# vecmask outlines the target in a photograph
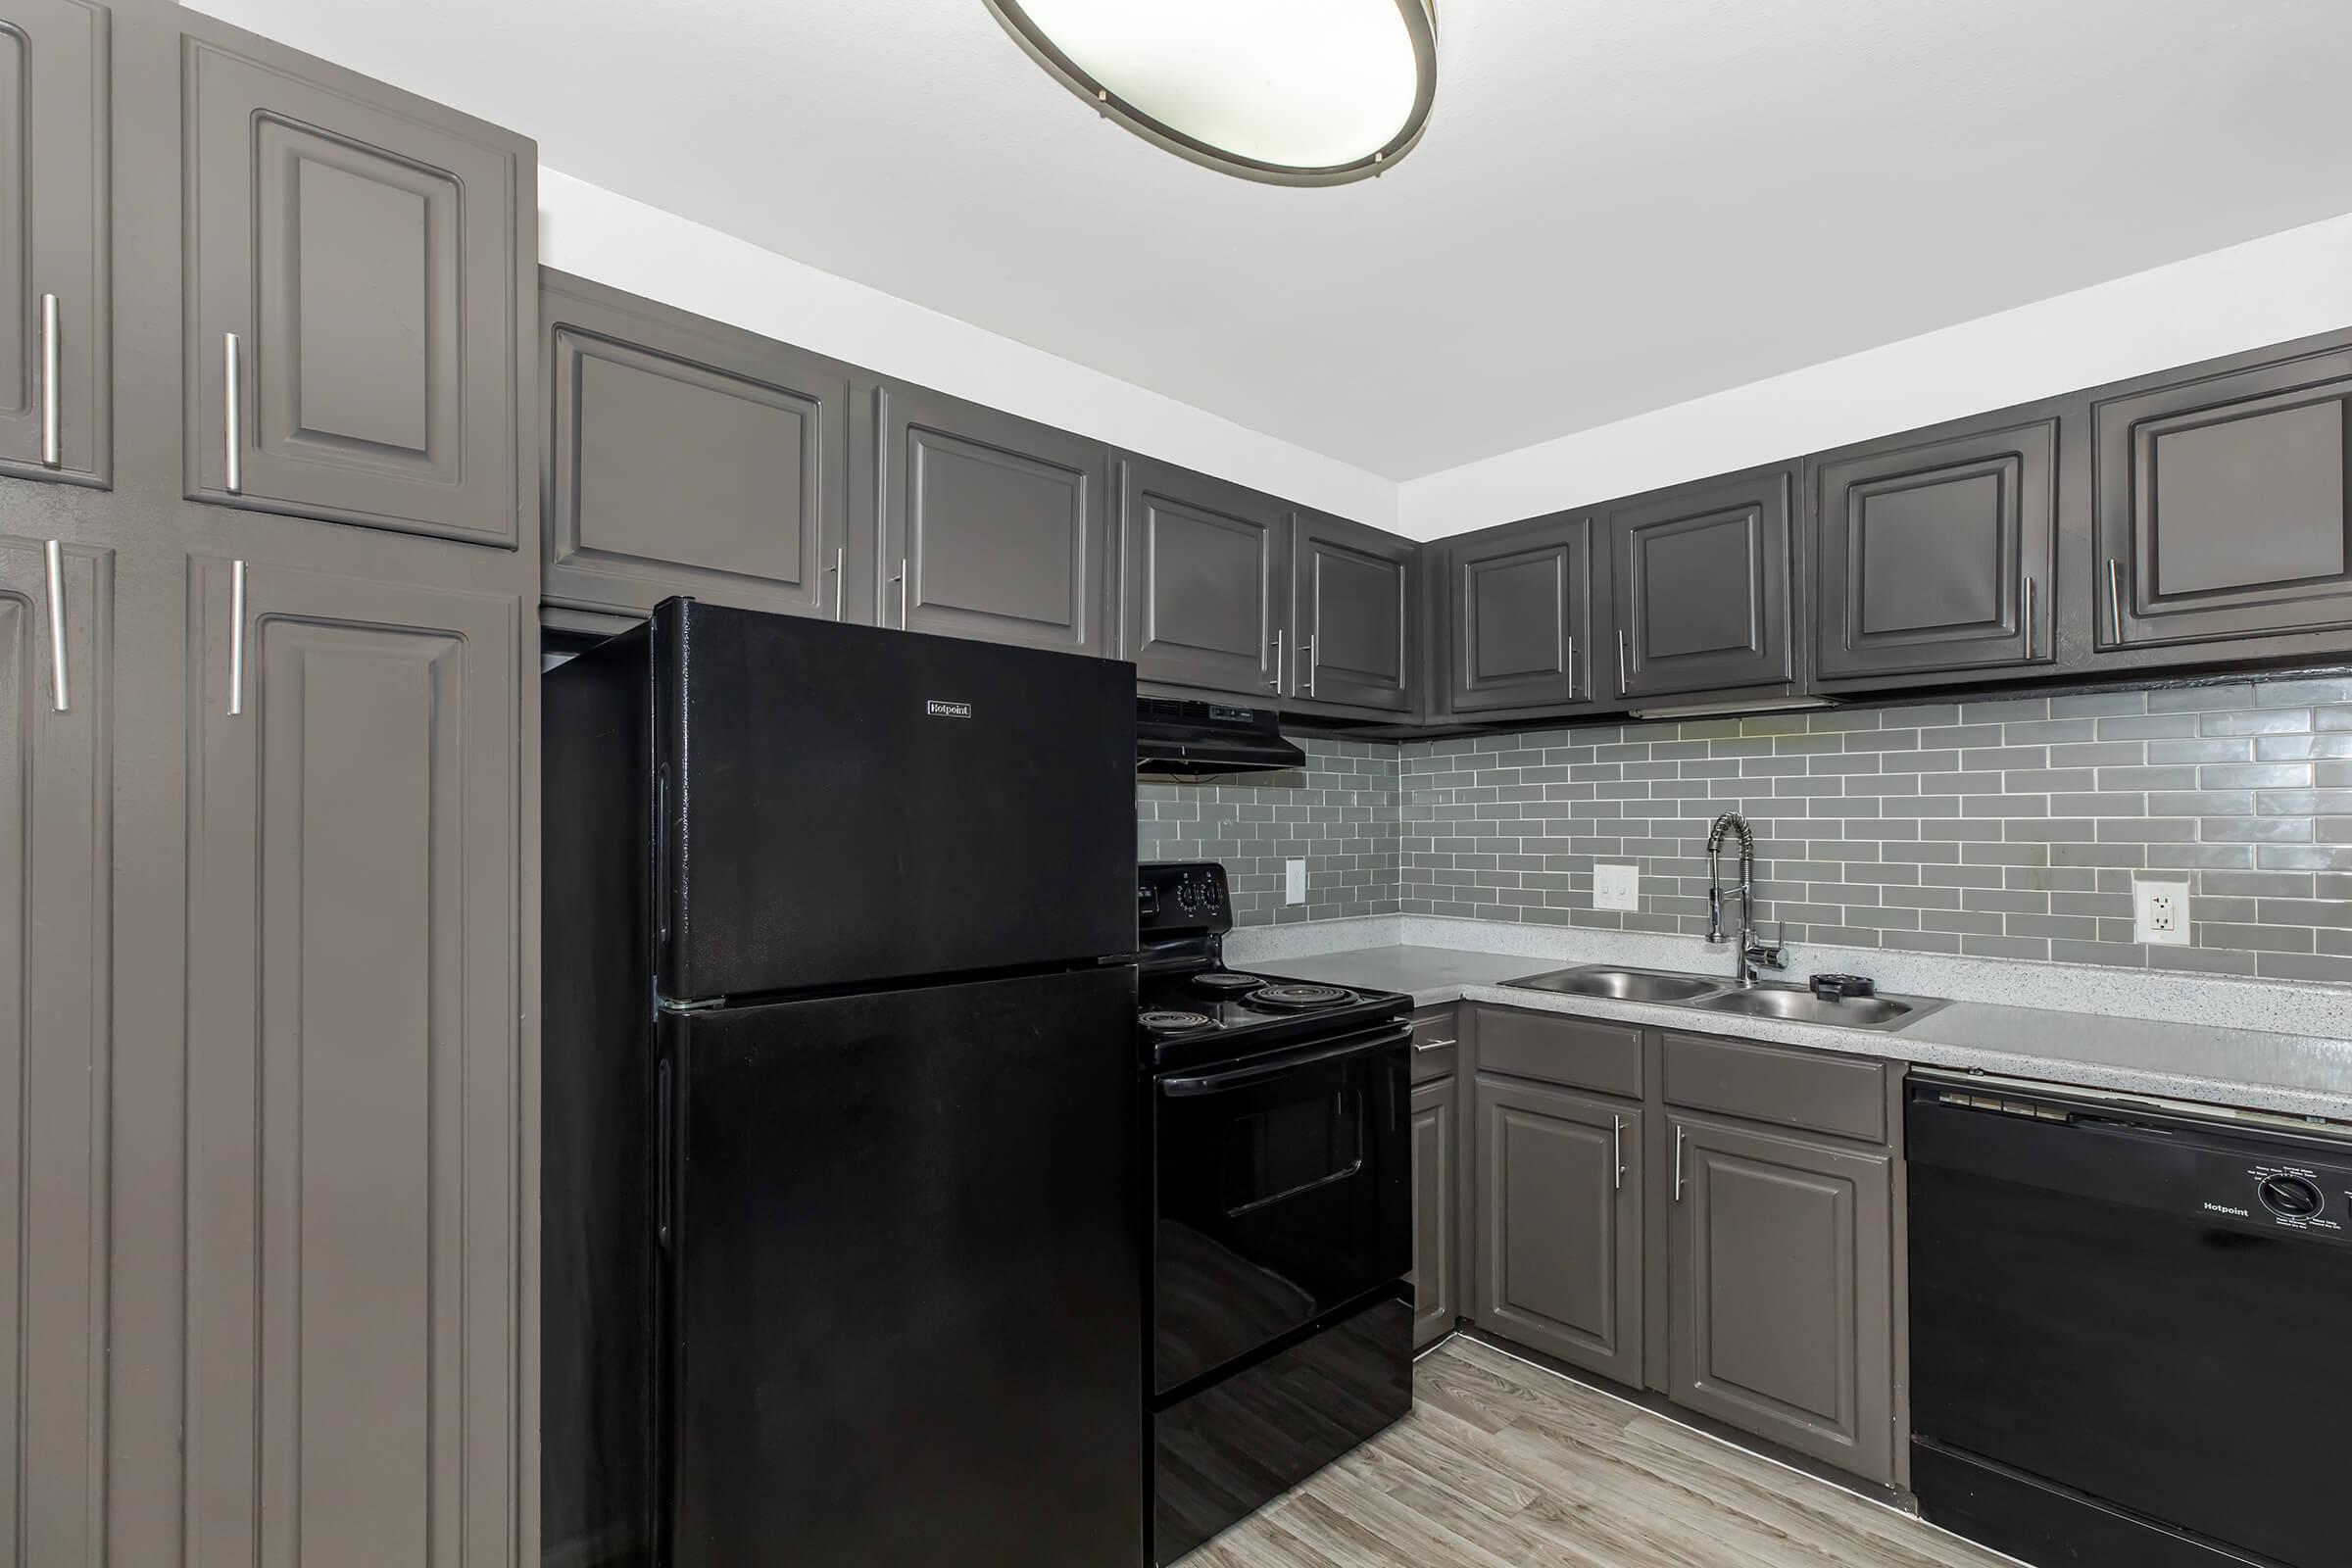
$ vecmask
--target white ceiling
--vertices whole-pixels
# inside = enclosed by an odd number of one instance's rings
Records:
[[[2342,0],[1441,0],[1441,86],[1426,138],[1384,178],[1326,190],[1261,186],[1203,171],[1101,121],[1025,57],[977,0],[203,0],[203,9],[536,136],[546,165],[1391,478],[1410,478],[2352,209],[2352,5]]]

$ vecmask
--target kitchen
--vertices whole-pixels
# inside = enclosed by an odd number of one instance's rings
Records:
[[[863,7],[0,0],[15,156],[0,158],[7,838],[8,1535],[16,1562],[998,1563],[2339,1565],[2352,1270],[2352,190],[2343,189],[2349,18],[2319,0],[1945,8],[1511,8],[1340,0],[1268,8],[887,0]]]

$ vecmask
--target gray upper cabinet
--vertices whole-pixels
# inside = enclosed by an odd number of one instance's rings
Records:
[[[200,558],[189,562],[186,957],[185,1543],[190,1563],[504,1563],[514,1557],[521,1447],[517,1389],[523,1184],[517,971],[521,698],[515,599],[252,563],[239,597],[232,562]]]
[[[1445,553],[1446,611],[1439,618],[1448,641],[1443,664],[1450,711],[1461,714],[1569,707],[1592,697],[1591,631],[1594,624],[1592,518],[1566,513],[1482,533],[1454,543]]]
[[[1418,1348],[1451,1332],[1460,1313],[1456,1285],[1460,1274],[1457,1201],[1460,1179],[1458,1116],[1455,1080],[1449,1077],[1418,1085],[1411,1091],[1412,1206],[1412,1269],[1409,1280],[1415,1290],[1414,1342]]]
[[[2097,647],[2110,649],[2352,627],[2352,493],[2347,486],[2347,418],[2352,416],[2352,348],[2337,348],[2279,361],[2144,381],[2103,396],[2094,409],[2093,483],[2096,536]]]
[[[1614,503],[1603,514],[1615,609],[1615,645],[1610,654],[1615,695],[1633,702],[1785,684],[1794,679],[1789,512],[1795,473],[1781,466],[1700,482]]]
[[[0,122],[11,133],[0,153],[0,473],[104,484],[111,477],[111,308],[109,136],[109,10],[88,0],[0,0]]]
[[[1137,662],[1139,680],[1227,695],[1263,704],[1294,693],[1298,684],[1288,637],[1287,507],[1269,496],[1151,459],[1123,454],[1119,460],[1121,569],[1123,586],[1122,656]]]
[[[104,1558],[108,1336],[111,916],[112,555],[103,549],[62,545],[52,563],[43,541],[0,538],[0,1117],[7,1154],[0,1169],[0,1506],[12,1564],[96,1567]]]
[[[1110,648],[1109,453],[1102,443],[926,390],[890,382],[878,390],[876,423],[880,445],[880,552],[878,624],[1075,653],[1106,655]]]
[[[1815,458],[1806,465],[1812,545],[1814,669],[1825,682],[1862,681],[2046,663],[2056,656],[2053,626],[2058,510],[2059,414],[2047,411],[1897,436]]]
[[[185,257],[183,466],[190,498],[513,548],[536,515],[536,464],[526,464],[536,334],[535,148],[523,138],[231,29],[193,18],[183,43]]]
[[[1291,684],[1294,706],[1346,708],[1396,713],[1411,712],[1414,703],[1413,674],[1418,661],[1417,548],[1407,540],[1323,514],[1302,510],[1294,514],[1291,527],[1292,653],[1297,662]]]
[[[1642,1107],[1488,1076],[1482,1072],[1475,1083],[1476,1233],[1472,1315],[1481,1326],[1602,1375],[1637,1386],[1642,1381]]]
[[[1852,1151],[1671,1114],[1664,1121],[1673,1184],[1666,1210],[1670,1396],[1681,1404],[1884,1485],[1893,1482],[1892,1158],[1884,1152]]]
[[[860,512],[855,541],[849,505],[851,368],[830,360],[566,274],[542,270],[539,314],[547,346],[546,600],[574,609],[642,615],[665,596],[685,595],[749,609],[845,618],[849,576],[870,585],[871,513]],[[870,586],[855,619],[870,619]]]

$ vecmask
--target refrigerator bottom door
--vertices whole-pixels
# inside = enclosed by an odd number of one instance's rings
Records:
[[[685,1568],[788,1560],[808,1568],[1133,1567],[1144,1553],[1140,1148],[1133,968],[1120,966],[730,1009],[670,1018],[662,1045],[676,1076],[666,1303],[667,1562]]]

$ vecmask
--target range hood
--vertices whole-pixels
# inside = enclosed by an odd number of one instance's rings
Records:
[[[1303,752],[1280,734],[1278,716],[1273,710],[1144,697],[1137,702],[1137,772],[1163,777],[1197,778],[1302,767]]]

